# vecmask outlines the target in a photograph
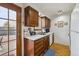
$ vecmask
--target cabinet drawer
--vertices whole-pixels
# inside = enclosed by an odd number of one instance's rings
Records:
[[[38,47],[40,48],[34,49],[35,54],[38,54],[36,53],[40,54],[42,50],[43,53],[44,47],[42,44],[41,46]]]
[[[41,42],[40,42],[37,44],[34,43],[35,50],[36,48],[37,50],[40,46],[44,44],[42,40]]]
[[[34,40],[34,44],[37,44],[43,41],[43,39],[39,39],[35,41]]]
[[[35,56],[40,56],[44,54],[43,51],[44,53],[44,49],[42,49],[36,53],[35,52]]]

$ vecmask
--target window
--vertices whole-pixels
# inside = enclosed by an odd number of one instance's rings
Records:
[[[12,10],[9,10],[9,19],[12,20],[16,20],[16,12]]]
[[[8,19],[8,9],[0,6],[0,18]]]
[[[7,55],[15,56],[16,54],[16,11],[6,8],[0,6],[0,55],[6,56]]]

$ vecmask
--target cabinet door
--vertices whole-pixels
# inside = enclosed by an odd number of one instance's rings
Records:
[[[50,20],[46,18],[45,21],[45,27],[48,28],[50,27]]]
[[[33,27],[38,26],[38,12],[34,9],[31,7],[29,6],[25,8],[25,22],[26,26]],[[27,23],[27,24],[26,25],[26,23]]]
[[[44,48],[46,51],[49,47],[49,36],[46,36],[44,39]]]
[[[37,26],[38,26],[38,12],[37,12],[33,10],[31,10],[30,19],[30,26],[34,27]]]
[[[48,21],[48,29],[50,27],[50,23],[51,23],[49,19]]]
[[[24,41],[24,56],[34,56],[34,42],[31,40],[25,38]]]

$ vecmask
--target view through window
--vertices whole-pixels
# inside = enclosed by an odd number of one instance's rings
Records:
[[[16,54],[16,11],[10,9],[0,6],[0,56],[9,56],[7,55],[15,56]]]

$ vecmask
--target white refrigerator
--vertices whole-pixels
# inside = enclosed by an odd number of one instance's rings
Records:
[[[71,56],[79,56],[79,4],[76,4],[76,5],[71,15],[71,25],[70,30],[71,42]]]

